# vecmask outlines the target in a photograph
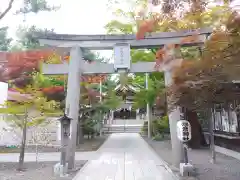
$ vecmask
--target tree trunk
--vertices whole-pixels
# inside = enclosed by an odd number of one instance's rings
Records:
[[[197,113],[192,111],[187,110],[186,114],[188,122],[189,121],[191,125],[191,128],[192,138],[188,143],[189,147],[195,149],[202,147],[200,146],[205,146],[207,144],[203,133],[201,125],[198,120]]]
[[[215,111],[216,110],[212,109],[211,110],[209,113],[209,127],[210,139],[210,143],[211,159],[211,163],[215,164],[216,162],[216,155],[215,148],[214,129],[214,125],[213,125],[215,117]]]
[[[150,106],[149,107],[149,120],[150,124],[149,129],[150,127],[151,138],[153,135],[153,131],[152,122],[153,120],[152,111],[153,113],[152,108],[154,107]]]
[[[36,143],[35,147],[36,159],[36,164],[38,161],[38,144]]]
[[[27,128],[27,122],[26,118],[24,118],[23,123],[22,136],[22,140],[20,150],[19,161],[19,165],[18,170],[21,171],[23,170],[24,159],[25,151],[26,140]]]
[[[78,125],[78,135],[77,142],[78,140],[77,144],[80,145],[78,144],[83,144],[84,142],[83,143],[84,139],[83,130],[82,119],[80,119]]]

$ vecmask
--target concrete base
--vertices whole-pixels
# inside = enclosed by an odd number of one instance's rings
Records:
[[[54,175],[57,176],[64,177],[68,176],[67,171],[68,173],[68,163],[66,163],[65,167],[59,163],[58,163],[54,165]]]
[[[189,163],[185,164],[187,163],[180,163],[180,172],[181,176],[185,177],[186,176],[190,176],[194,173],[194,169],[193,165],[192,165]]]

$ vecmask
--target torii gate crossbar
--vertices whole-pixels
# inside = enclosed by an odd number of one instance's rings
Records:
[[[76,35],[54,34],[40,34],[36,35],[42,45],[53,47],[70,48],[70,59],[69,66],[67,63],[61,64],[43,64],[43,74],[50,75],[68,74],[68,81],[66,103],[66,112],[69,117],[73,119],[71,123],[71,143],[69,147],[69,159],[68,164],[70,169],[74,167],[75,157],[78,118],[80,94],[80,76],[83,74],[109,74],[117,72],[123,69],[129,73],[143,72],[147,73],[156,71],[154,67],[156,62],[141,62],[130,64],[130,48],[139,49],[143,49],[156,47],[158,48],[167,44],[180,44],[183,46],[200,46],[204,43],[206,39],[211,33],[213,29],[205,28],[197,31],[198,35],[198,42],[181,44],[180,42],[185,37],[195,35],[196,31],[165,32],[163,33],[153,33],[147,36],[142,40],[136,40],[135,35]],[[115,49],[115,64],[96,63],[92,64],[84,63],[82,56],[81,48],[87,48],[91,50]],[[179,109],[170,113],[169,117],[173,154],[175,162],[174,164],[178,166],[182,159],[182,146],[177,137],[176,130],[176,124],[179,119],[180,121],[180,114]],[[165,84],[169,85],[171,77],[170,73],[165,72]]]

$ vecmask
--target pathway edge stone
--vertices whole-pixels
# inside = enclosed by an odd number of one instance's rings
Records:
[[[89,165],[92,160],[88,160],[84,165],[76,174],[72,180],[77,180],[78,176],[78,174],[80,174],[88,165],[88,163]],[[99,150],[103,147],[109,138],[111,136],[108,136],[105,140],[103,144],[94,152],[97,154],[98,154]]]
[[[167,171],[172,175],[174,179],[179,180],[179,176],[174,173],[170,167],[169,163],[168,163],[161,158],[155,151],[146,141],[140,134],[140,136],[141,138],[148,147],[152,153],[154,153],[162,163]]]

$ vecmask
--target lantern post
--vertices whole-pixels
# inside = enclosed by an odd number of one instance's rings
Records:
[[[57,119],[60,121],[61,127],[61,149],[60,164],[58,163],[55,167],[55,173],[60,175],[60,177],[62,177],[66,175],[68,168],[68,164],[66,160],[67,152],[67,147],[69,142],[70,130],[70,124],[72,119],[70,118],[64,113],[64,114],[61,118]]]

